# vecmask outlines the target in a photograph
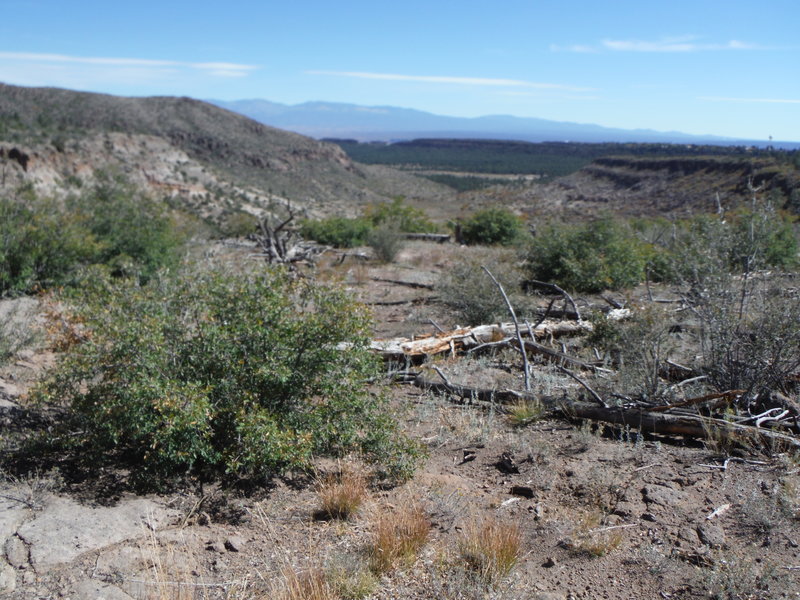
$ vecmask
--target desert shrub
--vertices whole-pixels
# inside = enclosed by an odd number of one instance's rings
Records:
[[[371,230],[367,237],[367,243],[372,249],[376,258],[381,262],[388,263],[392,262],[405,245],[405,239],[396,223],[390,222],[386,222]]]
[[[494,283],[480,266],[485,265],[503,286],[520,318],[531,308],[532,300],[521,292],[522,274],[514,263],[514,256],[509,255],[507,250],[497,251],[485,256],[474,256],[460,260],[451,267],[437,285],[442,300],[455,314],[460,323],[467,325],[478,325],[510,319],[505,301]]]
[[[361,382],[376,374],[376,361],[368,351],[368,320],[364,309],[338,289],[290,279],[282,270],[266,270],[246,276],[216,273],[188,274],[173,281],[157,278],[143,286],[133,281],[98,280],[74,318],[84,320],[87,331],[84,343],[74,346],[40,391],[41,400],[58,399],[67,403],[72,413],[67,425],[74,433],[71,450],[94,466],[109,463],[133,467],[134,483],[144,487],[161,485],[185,474],[203,479],[220,476],[257,481],[288,469],[305,468],[314,454],[337,455],[355,450],[384,466],[389,475],[408,474],[414,447],[397,430],[382,398],[369,393]]]
[[[87,228],[81,217],[73,214],[65,214],[55,201],[32,196],[21,200],[0,198],[0,295],[29,292],[37,287],[45,287],[65,283],[78,266],[93,261],[101,247],[99,241]]]
[[[538,233],[530,245],[526,265],[527,273],[532,279],[555,283],[566,289],[582,292],[597,292],[607,289],[618,289],[633,286],[644,280],[645,270],[652,253],[651,248],[639,239],[625,223],[607,217],[593,222],[579,225],[551,225]]]
[[[223,235],[233,237],[243,237],[256,232],[258,225],[258,219],[253,215],[249,213],[241,211],[236,211],[226,216],[223,220],[220,226],[220,230]]]
[[[99,250],[93,262],[108,264],[117,274],[139,276],[143,281],[152,276],[161,268],[174,265],[178,257],[177,249],[183,241],[164,205],[139,191],[123,179],[108,174],[100,177],[91,190],[67,203],[68,212],[80,215],[86,227],[99,242]]]
[[[491,208],[475,212],[461,224],[461,235],[465,244],[482,244],[491,245],[495,244],[510,245],[519,241],[526,235],[521,219],[511,212],[502,208]]]
[[[735,389],[744,390],[742,402],[750,402],[758,396],[765,396],[770,390],[783,388],[791,375],[800,367],[800,303],[784,291],[779,283],[755,288],[744,279],[723,278],[698,291],[691,299],[701,324],[701,349],[703,369],[708,376],[711,386],[718,391]]]
[[[102,180],[95,188],[62,203],[27,193],[16,199],[0,198],[0,295],[29,292],[37,288],[68,284],[80,268],[92,264],[106,264],[118,275],[136,275],[143,279],[150,277],[159,269],[175,262],[183,239],[163,205],[145,196],[121,181]]]
[[[312,239],[320,243],[340,248],[348,248],[365,244],[372,225],[368,220],[359,218],[331,217],[326,219],[316,220],[307,219],[302,222],[300,230],[303,237],[307,239]]]
[[[403,197],[397,197],[391,202],[383,202],[367,206],[364,212],[364,216],[374,227],[389,224],[402,232],[417,233],[432,233],[437,231],[437,226],[431,222],[424,211],[409,205],[405,203]]]

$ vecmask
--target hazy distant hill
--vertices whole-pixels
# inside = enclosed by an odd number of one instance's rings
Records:
[[[288,199],[312,208],[318,212],[329,212],[345,207],[351,208],[401,193],[424,196],[437,193],[439,186],[405,174],[393,174],[382,168],[379,176],[372,174],[378,169],[356,164],[337,146],[264,125],[242,115],[208,103],[188,98],[166,97],[131,98],[50,88],[29,88],[0,84],[0,140],[25,145],[42,160],[54,148],[64,151],[74,147],[77,141],[101,134],[109,136],[108,143],[132,144],[130,139],[120,139],[119,135],[144,135],[161,139],[193,161],[200,163],[217,175],[234,181],[238,185],[255,186],[265,194]],[[106,159],[100,152],[93,162],[88,145],[78,159],[90,166]],[[136,169],[156,169],[157,165],[143,164]],[[136,160],[144,160],[139,151]]]
[[[352,138],[361,141],[385,141],[421,138],[473,138],[510,139],[534,142],[548,141],[670,143],[751,145],[757,142],[712,136],[698,136],[675,132],[662,132],[650,130],[629,130],[609,128],[596,125],[497,115],[472,118],[460,118],[436,115],[421,111],[389,106],[371,107],[348,104],[324,102],[311,102],[295,105],[286,105],[263,100],[210,101],[215,104],[248,116],[263,123],[317,138]],[[777,147],[798,148],[800,143],[772,142]]]

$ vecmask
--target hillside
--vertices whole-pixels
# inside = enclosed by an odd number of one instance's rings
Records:
[[[773,158],[749,158],[702,156],[691,157],[606,157],[597,159],[575,173],[541,186],[530,186],[518,192],[508,191],[500,193],[506,201],[528,214],[553,212],[585,216],[606,212],[635,216],[678,215],[717,211],[718,202],[728,211],[753,197],[747,182],[760,189],[760,195],[771,197],[781,207],[797,213],[800,208],[800,171],[794,166]]]
[[[356,164],[338,147],[263,125],[239,115],[198,100],[171,97],[127,98],[49,88],[26,88],[0,84],[0,140],[6,143],[6,154],[14,148],[30,157],[24,179],[50,191],[71,176],[84,176],[90,168],[117,166],[135,179],[142,179],[155,188],[167,188],[185,197],[204,198],[208,205],[232,194],[263,208],[270,199],[286,199],[319,213],[346,210],[399,193],[429,197],[441,193],[446,189],[402,174],[374,176],[371,168]],[[166,174],[165,164],[174,166]],[[152,174],[161,172],[160,179]]]

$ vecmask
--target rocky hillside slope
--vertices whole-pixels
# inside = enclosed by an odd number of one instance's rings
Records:
[[[759,197],[772,197],[780,207],[800,213],[800,171],[795,166],[773,158],[700,157],[638,158],[634,157],[609,157],[597,159],[577,172],[544,185],[534,185],[519,189],[497,189],[475,194],[483,197],[484,202],[502,202],[530,215],[564,214],[579,217],[589,217],[605,212],[634,216],[683,215],[717,211],[719,203],[726,211],[752,199],[751,185],[759,190]]]
[[[339,147],[266,126],[239,115],[195,99],[170,97],[128,98],[50,88],[27,88],[0,84],[0,158],[4,157],[0,179],[6,186],[25,180],[48,192],[69,183],[75,177],[84,178],[97,168],[116,167],[151,188],[177,194],[197,205],[204,202],[208,212],[218,212],[223,197],[231,204],[264,206],[271,200],[288,199],[314,213],[342,212],[398,193],[428,198],[447,193],[443,187],[398,172],[389,177],[374,175],[371,168],[352,162]],[[12,160],[12,152],[25,160]]]

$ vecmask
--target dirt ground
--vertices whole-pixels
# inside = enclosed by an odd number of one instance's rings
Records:
[[[275,481],[272,487],[246,494],[214,487],[145,498],[124,494],[105,499],[63,481],[56,472],[5,478],[0,484],[0,536],[5,560],[0,560],[0,595],[11,600],[64,599],[325,598],[288,595],[287,573],[324,571],[340,579],[339,597],[379,599],[579,599],[800,598],[800,459],[788,454],[725,453],[694,440],[640,434],[636,431],[571,420],[547,418],[516,426],[500,407],[466,405],[405,383],[386,388],[404,428],[424,445],[426,456],[412,480],[393,489],[368,489],[366,501],[351,520],[319,519],[320,499],[312,477],[300,473]],[[373,309],[378,337],[413,336],[456,326],[456,319],[437,299],[436,284],[468,249],[413,242],[390,266],[352,258],[320,270],[320,278],[339,279]],[[375,577],[366,566],[378,520],[409,505],[421,507],[429,524],[428,536],[417,557]],[[37,426],[34,409],[26,405],[25,392],[55,358],[39,344],[39,350],[25,350],[0,371],[0,422],[7,439],[19,428]],[[471,569],[462,549],[470,533],[488,522],[514,526],[521,539],[519,559],[509,573],[488,583]],[[521,378],[517,356],[503,352],[493,356],[438,359],[437,364],[453,382],[520,388]],[[534,391],[549,395],[574,394],[576,383],[541,364],[534,369]],[[340,470],[343,463],[319,461],[320,476]]]

